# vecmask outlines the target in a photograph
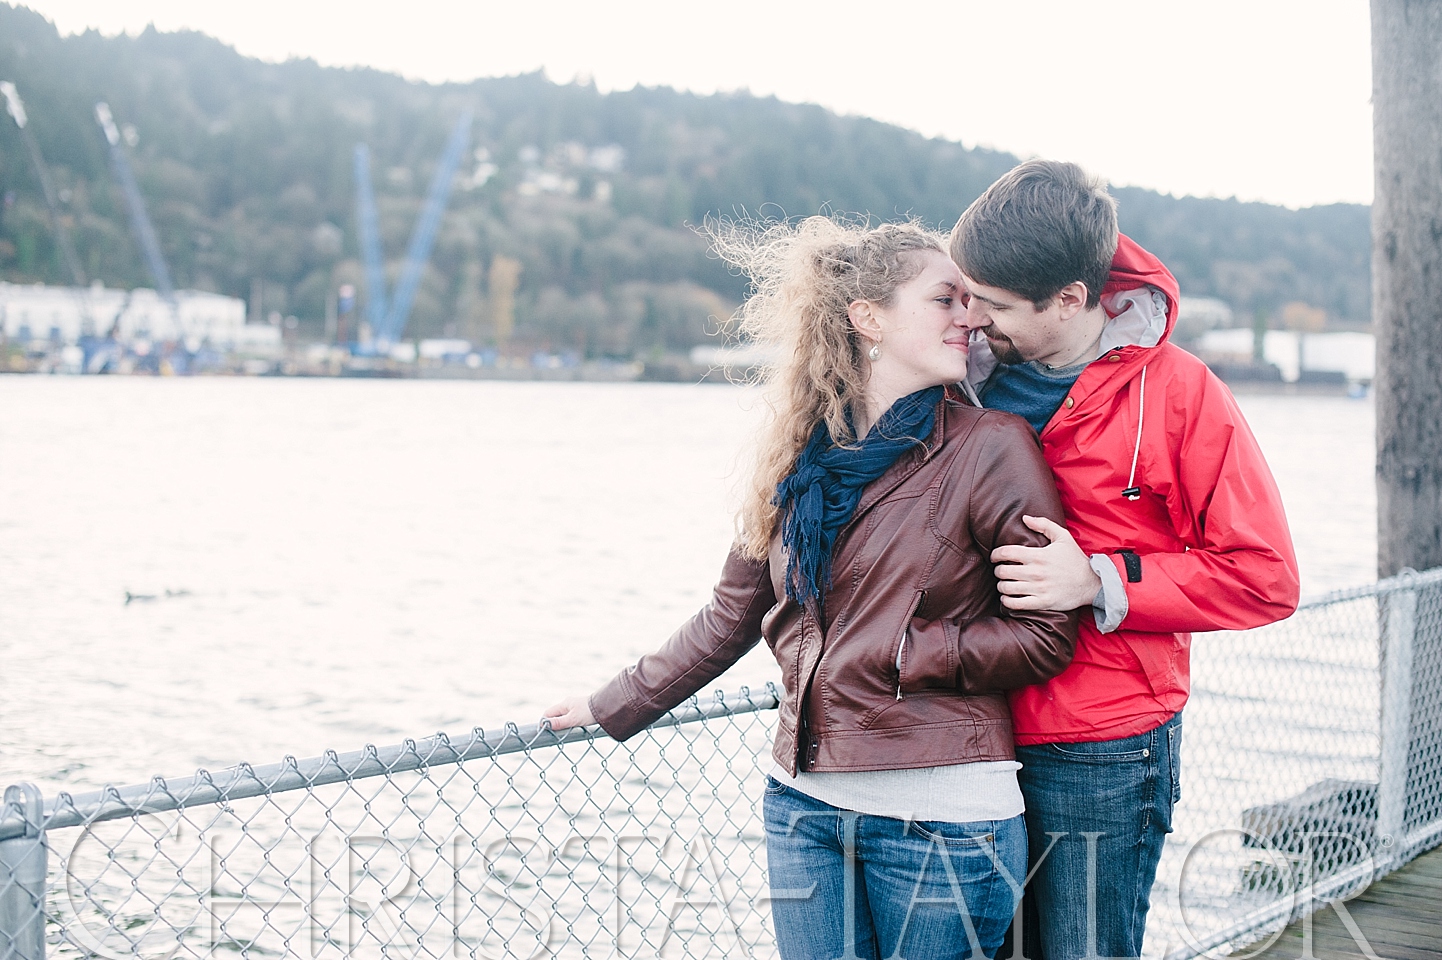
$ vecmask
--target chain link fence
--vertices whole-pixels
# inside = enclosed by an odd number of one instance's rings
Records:
[[[47,800],[28,784],[8,788],[0,824],[0,959],[239,957],[773,957],[759,799],[769,759],[778,691],[769,687],[690,702],[626,745],[588,731],[509,726],[261,767],[246,766]],[[1171,960],[1233,951],[1277,932],[1296,916],[1350,893],[1442,841],[1442,570],[1309,602],[1287,622],[1251,632],[1199,636],[1193,646],[1193,694],[1186,712],[1182,798],[1154,890],[1146,954]]]
[[[1183,794],[1153,892],[1146,953],[1171,960],[1265,946],[1293,920],[1362,891],[1369,883],[1442,842],[1442,568],[1422,574],[1411,573],[1307,603],[1290,619],[1258,630],[1197,636],[1192,647],[1192,694],[1185,712]]]

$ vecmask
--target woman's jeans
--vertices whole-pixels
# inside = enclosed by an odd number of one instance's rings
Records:
[[[1024,818],[963,823],[912,821],[854,813],[833,807],[769,778],[763,803],[773,919],[782,960],[881,960],[885,958],[936,959],[995,955],[1019,901],[1027,857]]]
[[[1025,799],[1032,876],[1026,896],[1025,955],[1033,960],[1078,960],[1082,958],[1132,958],[1141,956],[1150,892],[1180,789],[1181,713],[1158,727],[1140,735],[1102,742],[1017,746],[1017,759],[1024,765],[1018,776]]]

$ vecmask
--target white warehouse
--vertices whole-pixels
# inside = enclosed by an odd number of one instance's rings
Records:
[[[121,341],[142,338],[160,341],[207,341],[214,347],[242,346],[258,339],[275,339],[279,332],[267,325],[261,338],[245,326],[246,305],[242,299],[198,291],[176,291],[174,309],[153,290],[141,288],[130,291],[107,288],[97,282],[89,287],[54,287],[41,284],[25,285],[0,282],[0,330],[11,340],[56,340],[71,344],[84,335],[107,336],[112,330]]]

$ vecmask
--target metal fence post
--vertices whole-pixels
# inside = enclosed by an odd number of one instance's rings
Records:
[[[1406,830],[1413,691],[1413,668],[1417,618],[1418,592],[1412,588],[1387,593],[1382,597],[1383,621],[1382,673],[1381,682],[1380,755],[1377,838],[1388,849],[1376,851],[1380,866],[1384,868],[1392,858],[1403,854],[1402,848]]]
[[[45,917],[47,862],[46,838],[42,828],[43,802],[39,789],[33,784],[26,783],[7,787],[4,796],[4,811],[19,811],[24,821],[24,833],[0,841],[0,960],[45,960]]]

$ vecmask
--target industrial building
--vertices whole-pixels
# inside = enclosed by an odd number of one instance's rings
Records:
[[[97,282],[87,287],[65,287],[0,282],[0,330],[11,342],[43,341],[70,345],[87,336],[110,337],[126,342],[141,339],[163,342],[203,343],[217,349],[242,349],[279,343],[280,330],[270,324],[246,325],[246,304],[240,299],[202,291],[174,291],[172,303],[152,289],[121,290],[105,287]]]

